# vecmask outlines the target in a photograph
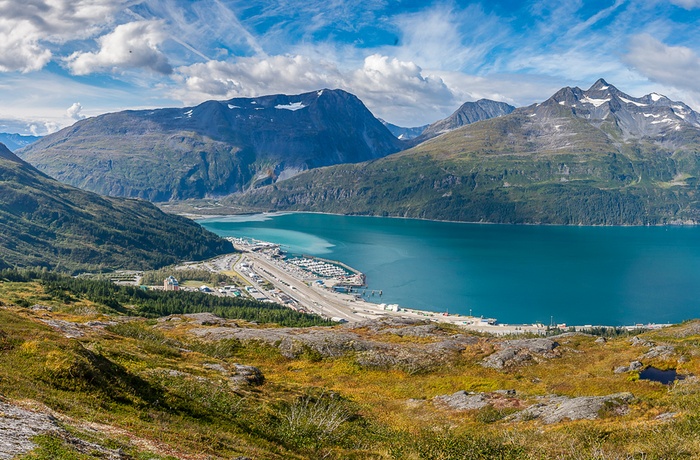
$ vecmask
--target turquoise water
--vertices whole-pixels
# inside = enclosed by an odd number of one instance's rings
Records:
[[[199,222],[206,228],[222,236],[246,236],[281,244],[291,253],[315,255],[342,261],[366,273],[369,289],[383,290],[383,296],[368,299],[378,303],[394,303],[413,308],[494,317],[504,323],[554,322],[580,325],[589,324],[624,325],[653,322],[676,322],[700,316],[700,227],[580,227],[489,225],[453,223],[403,219],[294,213],[210,219]]]

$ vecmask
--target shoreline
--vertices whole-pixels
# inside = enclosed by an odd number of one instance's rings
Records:
[[[584,228],[589,227],[594,228],[623,227],[621,228],[638,227],[642,228],[659,227],[700,227],[700,221],[694,222],[672,222],[656,224],[608,224],[560,224],[523,222],[519,223],[496,222],[480,221],[466,221],[435,219],[417,217],[397,216],[387,215],[385,216],[373,214],[369,215],[365,214],[349,214],[314,211],[306,211],[285,210],[281,211],[271,211],[245,212],[226,214],[211,214],[213,215],[182,212],[178,212],[172,213],[180,216],[188,218],[196,222],[201,220],[220,219],[231,217],[263,215],[278,216],[293,214],[313,214],[334,216],[355,217],[398,219],[457,224],[480,225],[530,226],[555,227],[577,227]]]
[[[603,328],[617,330],[621,328],[629,331],[641,329],[657,329],[673,325],[665,323],[651,323],[620,326],[600,325],[568,325],[520,324],[498,323],[497,319],[455,314],[450,314],[412,308],[404,308],[396,304],[379,304],[365,300],[358,296],[334,291],[332,287],[319,284],[320,278],[298,267],[288,268],[289,263],[275,258],[273,254],[265,250],[253,249],[244,245],[233,244],[240,255],[235,261],[230,254],[217,257],[206,262],[206,267],[213,271],[232,271],[256,290],[265,281],[275,287],[274,291],[257,292],[256,299],[286,304],[292,308],[316,314],[338,322],[355,322],[380,319],[386,317],[398,317],[418,319],[450,324],[467,330],[498,335],[518,335],[522,334],[545,335],[553,330],[561,332],[584,332]],[[231,237],[230,241],[237,238]]]

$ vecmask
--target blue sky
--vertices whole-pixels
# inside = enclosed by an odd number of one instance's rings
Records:
[[[563,86],[589,87],[599,76],[635,97],[655,91],[700,108],[700,0],[547,0],[543,1],[283,0],[277,2],[249,0],[0,0],[0,132],[47,134],[85,117],[116,110],[191,105],[207,100],[278,93],[294,94],[324,88],[341,88],[358,95],[375,115],[405,127],[425,124],[447,116],[465,101],[489,98],[520,106],[544,100]]]

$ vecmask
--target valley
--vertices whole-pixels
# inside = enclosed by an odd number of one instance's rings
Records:
[[[410,139],[398,140],[350,94],[332,91],[205,103],[193,108],[103,115],[41,139],[19,152],[55,177],[98,192],[135,198],[106,197],[59,183],[5,149],[0,152],[5,201],[0,211],[7,222],[0,262],[0,403],[4,412],[26,421],[22,431],[0,416],[0,426],[15,431],[9,444],[0,445],[0,454],[10,458],[231,458],[461,458],[469,451],[474,458],[589,458],[602,452],[608,457],[680,458],[674,453],[700,454],[692,437],[697,378],[696,320],[673,325],[694,309],[682,284],[696,262],[674,257],[683,227],[670,227],[674,245],[669,246],[664,225],[697,223],[698,209],[695,201],[700,118],[687,105],[654,94],[634,99],[600,79],[588,91],[566,87],[543,103],[517,109],[490,101],[465,104],[449,118],[417,131],[396,131]],[[331,212],[280,217],[315,221],[320,235],[310,235],[321,256],[337,245],[356,248],[347,262],[359,269],[370,261],[369,282],[393,282],[343,293],[333,291],[334,281],[302,268],[321,260],[307,257],[296,264],[227,236],[226,223],[208,219],[198,224],[184,217],[220,216],[260,210]],[[549,276],[533,270],[542,255],[553,268],[559,255],[590,264],[604,278],[588,281],[561,268]],[[438,221],[566,225],[570,235],[553,226],[516,235],[524,226],[473,226]],[[314,226],[298,222],[287,229],[264,216],[269,231],[300,238]],[[362,221],[355,231],[344,215],[424,218]],[[374,226],[411,227],[416,234],[384,234]],[[487,261],[484,250],[491,245],[504,251],[504,261]],[[468,288],[446,312],[450,286]],[[493,293],[506,294],[510,310],[499,310]],[[549,307],[533,289],[540,286],[556,300]],[[450,243],[444,249],[427,243],[429,234]],[[176,287],[181,273],[180,293],[160,284],[170,275]],[[651,291],[622,288],[640,278]],[[345,230],[355,243],[324,237]],[[519,253],[514,241],[539,250],[537,254]],[[658,230],[659,249],[643,235]],[[664,275],[645,274],[642,265],[662,269]],[[461,240],[480,242],[462,254]],[[326,132],[325,116],[332,116],[334,135]],[[369,248],[379,253],[376,263],[362,251]],[[275,120],[288,123],[284,129],[269,130]],[[332,263],[316,270],[343,272]],[[668,375],[669,383],[646,380]],[[518,259],[528,271],[517,274]],[[399,293],[410,300],[389,301]],[[628,274],[615,286],[616,273]]]

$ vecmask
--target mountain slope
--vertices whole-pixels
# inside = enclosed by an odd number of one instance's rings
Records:
[[[22,135],[14,133],[0,133],[0,143],[4,144],[9,150],[14,151],[18,149],[22,148],[40,139],[40,136]]]
[[[654,94],[634,99],[600,79],[587,92],[577,88],[564,88],[545,102],[516,110],[512,114],[468,125],[423,143],[414,148],[376,161],[355,165],[344,165],[312,171],[285,182],[233,198],[238,204],[257,209],[301,210],[415,217],[450,220],[519,223],[592,224],[657,224],[673,222],[700,222],[700,207],[697,200],[700,171],[700,126],[697,114],[685,105]]]
[[[201,259],[232,251],[231,244],[219,238],[188,219],[165,214],[149,203],[139,200],[107,198],[62,184],[44,175],[17,157],[0,143],[0,268],[37,266],[71,271],[113,268],[131,268],[142,269],[158,267],[185,259]]]
[[[506,115],[512,113],[515,107],[505,103],[485,99],[481,99],[475,102],[466,102],[450,116],[442,120],[437,121],[424,129],[420,136],[417,136],[416,141],[421,142],[469,124]]]
[[[410,127],[410,128],[398,126],[381,119],[379,119],[395,137],[401,140],[410,140],[420,136],[423,132],[429,125],[425,125],[417,127]]]
[[[106,195],[144,198],[153,201],[223,195],[287,178],[308,169],[342,163],[354,163],[382,157],[405,147],[366,108],[355,96],[340,90],[323,90],[294,96],[276,95],[251,99],[238,98],[227,101],[209,101],[192,108],[174,108],[145,111],[125,111],[83,120],[18,152],[20,156],[39,169],[62,182]]]

